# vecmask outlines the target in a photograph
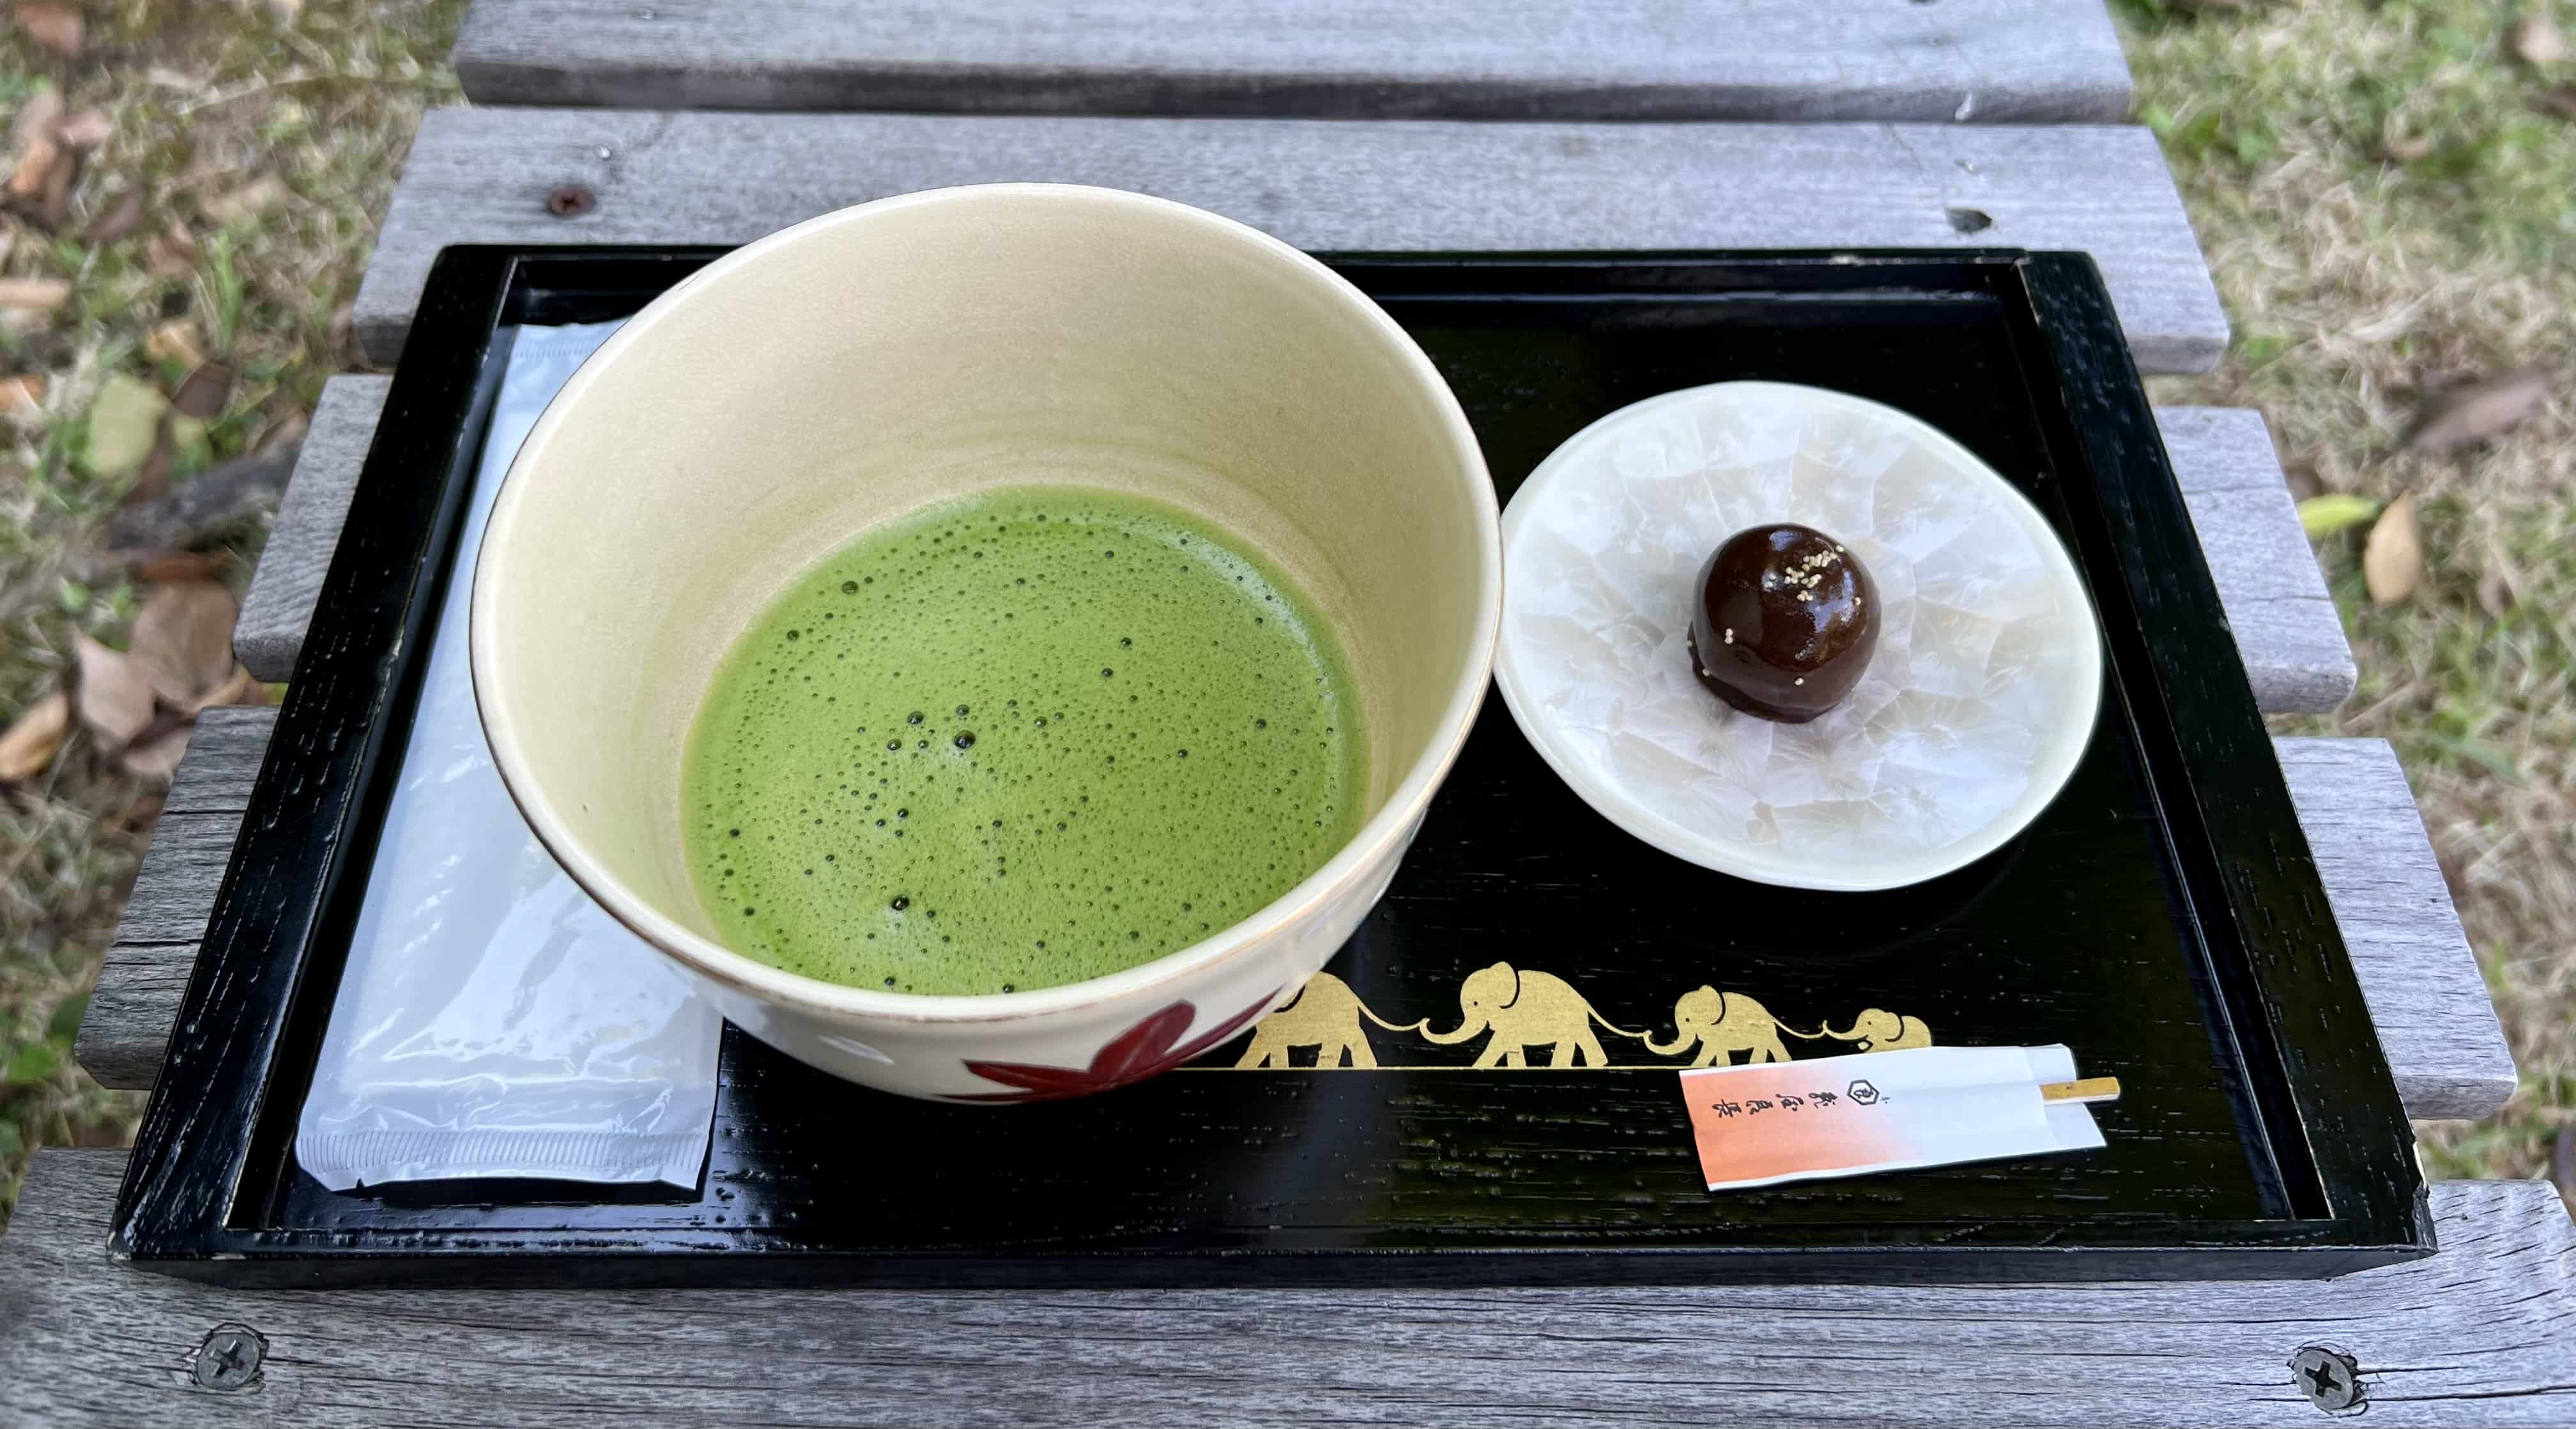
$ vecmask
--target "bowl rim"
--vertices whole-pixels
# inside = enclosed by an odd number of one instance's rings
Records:
[[[1409,333],[1355,285],[1306,252],[1247,224],[1179,202],[1125,190],[1074,184],[998,183],[946,187],[887,197],[822,214],[748,243],[706,265],[654,299],[588,357],[551,399],[514,455],[494,499],[475,560],[468,621],[469,667],[477,715],[505,790],[543,847],[583,891],[629,931],[701,976],[763,1001],[810,1013],[925,1025],[1011,1022],[1095,1009],[1127,1000],[1262,948],[1398,854],[1464,746],[1490,685],[1502,611],[1501,517],[1482,449],[1453,391]],[[833,983],[772,966],[691,931],[637,896],[584,852],[536,780],[497,706],[507,685],[491,665],[500,622],[491,591],[510,560],[507,552],[531,470],[598,378],[680,305],[707,300],[728,275],[819,236],[924,206],[1081,203],[1235,244],[1307,280],[1375,335],[1431,399],[1434,418],[1459,456],[1476,530],[1471,644],[1428,742],[1375,813],[1324,864],[1277,898],[1235,923],[1151,961],[1091,979],[1021,992],[969,995],[888,992]]]
[[[2100,718],[2103,674],[2100,613],[2063,540],[2032,501],[1964,445],[1919,417],[1882,403],[1822,387],[1762,380],[1734,380],[1669,391],[1616,409],[1582,428],[1548,455],[1519,487],[1502,520],[1506,559],[1547,493],[1596,445],[1622,427],[1669,407],[1708,402],[1754,401],[1815,408],[1838,407],[1893,427],[1970,480],[1988,483],[2007,498],[2002,507],[2033,539],[2052,583],[2088,615],[2088,639],[2075,643],[2083,693],[2079,705],[2045,732],[2024,794],[2011,807],[1968,836],[1909,857],[1821,865],[1747,854],[1747,845],[1705,834],[1644,806],[1591,774],[1526,690],[1508,628],[1499,637],[1494,676],[1516,724],[1548,765],[1588,805],[1631,835],[1669,854],[1702,867],[1771,886],[1830,892],[1866,892],[1911,886],[1958,870],[1993,853],[2022,833],[2058,797],[2089,749]]]

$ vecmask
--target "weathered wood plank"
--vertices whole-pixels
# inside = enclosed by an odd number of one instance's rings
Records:
[[[0,1259],[0,1412],[28,1425],[334,1424],[549,1425],[609,1417],[622,1425],[930,1423],[984,1425],[1104,1422],[1139,1426],[1255,1422],[1486,1425],[1568,1424],[2310,1426],[2324,1421],[2293,1380],[2289,1361],[2306,1345],[2329,1345],[2356,1358],[2371,1425],[2566,1425],[2576,1415],[2576,1232],[2552,1189],[2537,1182],[2435,1183],[2430,1192],[2442,1252],[2423,1261],[2325,1281],[1952,1287],[1784,1286],[1693,1289],[1112,1291],[236,1291],[120,1268],[102,1254],[123,1152],[55,1150],[37,1156]],[[187,1369],[209,1330],[242,1324],[265,1344],[258,1382],[230,1394],[195,1389]]]
[[[2493,1111],[2513,1090],[2515,1074],[2502,1034],[2446,895],[2408,787],[2389,747],[2379,740],[2279,740],[2284,769],[2407,1109],[2417,1117],[2480,1117]],[[272,721],[273,711],[228,711],[197,734],[173,797],[185,792],[184,808],[166,818],[148,855],[75,1046],[75,1055],[103,1085],[147,1087],[156,1074]]]
[[[115,936],[104,959],[74,1044],[74,1058],[104,1086],[151,1087],[195,964],[198,950],[278,712],[266,707],[217,707],[202,713],[170,790]]]
[[[2126,114],[2131,84],[2114,27],[2100,0],[1667,0],[1435,0],[1390,6],[1373,0],[1268,0],[1212,6],[1181,0],[988,0],[965,6],[934,0],[770,0],[754,8],[727,0],[480,0],[470,12],[451,57],[466,93],[475,103],[639,108],[1576,120],[1889,120],[2024,123],[2117,121]]]
[[[1012,179],[1075,182],[1151,192],[1234,216],[1308,249],[1405,251],[2016,246],[2093,252],[2142,368],[2153,371],[2204,371],[2225,348],[2227,322],[2153,135],[2137,127],[1842,124],[1500,124],[1439,121],[1041,118],[982,116],[445,109],[426,115],[354,309],[361,341],[381,361],[396,357],[436,251],[451,243],[739,243],[853,202],[941,186]],[[588,188],[597,206],[573,219],[551,215],[546,199],[566,184]]]
[[[2159,406],[2156,419],[2260,708],[2270,713],[2321,713],[2338,707],[2352,692],[2358,676],[2348,640],[2296,511],[2263,415],[2251,410]]]
[[[350,498],[381,414],[391,379],[382,376],[350,375],[327,380],[235,627],[235,656],[260,679],[278,683],[289,678],[345,520]]]
[[[2350,947],[2371,1019],[2393,1063],[2405,1048],[2401,1089],[2409,1115],[2420,1119],[2485,1117],[2514,1093],[2518,1074],[2489,994],[2392,746],[2377,739],[2289,738],[2275,741],[2292,798],[2340,929]]]
[[[2341,704],[2355,687],[2357,672],[2347,636],[2298,516],[2262,413],[2243,409],[2158,407],[2157,421],[2260,704],[2268,712],[2328,712]]]

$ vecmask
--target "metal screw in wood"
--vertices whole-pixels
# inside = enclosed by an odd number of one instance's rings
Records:
[[[251,1388],[259,1381],[266,1348],[264,1339],[246,1325],[225,1322],[208,1333],[190,1364],[191,1380],[201,1388],[221,1392],[235,1392]]]
[[[547,198],[547,211],[560,218],[576,217],[591,211],[597,206],[596,196],[589,188],[576,184],[565,184],[553,190]]]
[[[2354,1357],[2325,1347],[2312,1345],[2301,1349],[2290,1362],[2295,1381],[2313,1405],[2323,1412],[2339,1413],[2354,1409],[2364,1404],[2365,1392]]]

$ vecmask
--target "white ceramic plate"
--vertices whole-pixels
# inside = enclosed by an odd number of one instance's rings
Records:
[[[1529,476],[1504,513],[1505,597],[1496,678],[1518,725],[1551,766],[1593,807],[1644,841],[1691,862],[1760,883],[1829,890],[1889,889],[1937,877],[1992,852],[2028,825],[2060,791],[2090,742],[2102,680],[2098,627],[2085,587],[2060,541],[2032,504],[1960,444],[1909,414],[1841,393],[1780,383],[1732,382],[1667,393],[1608,414],[1561,445]],[[1809,525],[1850,546],[1876,580],[1883,618],[1872,665],[1843,706],[1806,725],[1782,725],[1730,710],[1697,683],[1685,648],[1694,584],[1706,555],[1736,530],[1778,520]]]

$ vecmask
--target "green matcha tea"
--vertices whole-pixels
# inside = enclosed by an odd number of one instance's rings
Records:
[[[719,668],[691,733],[682,786],[690,861],[701,897],[728,945],[794,972],[839,983],[928,994],[982,994],[1066,984],[1153,960],[1240,920],[1311,874],[1353,835],[1363,805],[1365,760],[1354,693],[1331,635],[1284,580],[1185,513],[1135,498],[1063,487],[990,492],[869,532],[810,571],[752,626]]]

